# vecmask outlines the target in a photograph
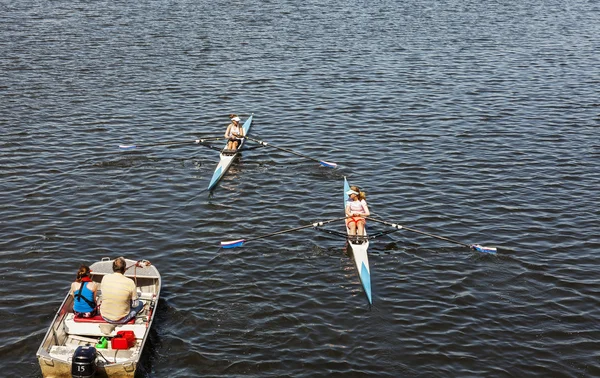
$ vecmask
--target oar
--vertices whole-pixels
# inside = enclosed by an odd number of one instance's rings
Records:
[[[315,161],[321,164],[322,166],[330,168],[336,168],[337,164],[335,163],[324,161],[319,160],[291,150],[286,148],[278,147],[266,142],[259,140],[247,136],[244,138],[246,138],[260,144],[261,145],[267,147],[272,147],[298,156],[303,157],[310,160]]]
[[[427,232],[421,231],[404,226],[376,219],[371,217],[367,217],[367,219],[390,226],[396,228],[400,230],[402,229],[413,232],[428,236],[435,238],[464,246],[480,252],[484,253],[497,254],[497,247],[488,247],[482,246],[478,244],[468,244],[445,237],[432,234]]]
[[[273,233],[260,236],[248,239],[241,239],[230,241],[225,241],[221,242],[221,248],[232,248],[239,247],[249,241],[260,239],[281,234],[285,233],[299,230],[312,227],[314,228],[336,221],[343,220],[347,217],[341,217],[343,218],[338,218],[325,221],[317,222],[307,225],[295,228],[280,231]]]
[[[133,149],[138,148],[158,146],[171,145],[197,144],[206,143],[204,142],[216,140],[223,139],[225,138],[221,137],[209,137],[207,138],[200,139],[185,141],[177,141],[161,142],[149,144],[135,145],[119,145],[119,149]]]

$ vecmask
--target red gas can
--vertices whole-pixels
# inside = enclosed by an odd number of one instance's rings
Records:
[[[128,349],[134,346],[136,341],[134,331],[118,331],[116,336],[112,338],[111,343],[112,349]]]

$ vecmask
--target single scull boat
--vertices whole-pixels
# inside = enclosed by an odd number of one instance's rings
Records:
[[[226,149],[227,145],[221,150],[220,155],[220,160],[214,172],[208,187],[208,190],[212,190],[217,184],[220,180],[225,174],[238,154],[245,142],[246,138],[243,138],[240,142],[239,147],[235,150],[230,150]],[[248,136],[250,128],[252,124],[253,114],[244,122],[243,127],[244,136]]]
[[[362,236],[356,237],[357,236],[352,237],[348,234],[350,232],[346,224],[346,229],[348,245],[352,253],[357,271],[369,303],[372,304],[371,285],[371,281],[369,264],[367,251],[369,246],[369,242],[366,231],[366,227]],[[349,198],[347,192],[351,189],[345,177],[344,178],[344,212]]]

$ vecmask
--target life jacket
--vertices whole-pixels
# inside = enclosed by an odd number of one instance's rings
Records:
[[[73,310],[77,312],[84,313],[93,311],[96,307],[93,296],[93,292],[87,288],[86,282],[92,282],[90,281],[82,281],[79,290],[75,291],[74,296],[74,303]]]

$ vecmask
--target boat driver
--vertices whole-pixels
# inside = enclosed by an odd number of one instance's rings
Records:
[[[125,324],[137,315],[143,308],[144,302],[138,300],[136,286],[133,280],[124,276],[126,269],[126,261],[122,256],[113,261],[113,273],[104,276],[101,282],[102,301],[100,311],[102,318],[109,323],[114,324]]]

